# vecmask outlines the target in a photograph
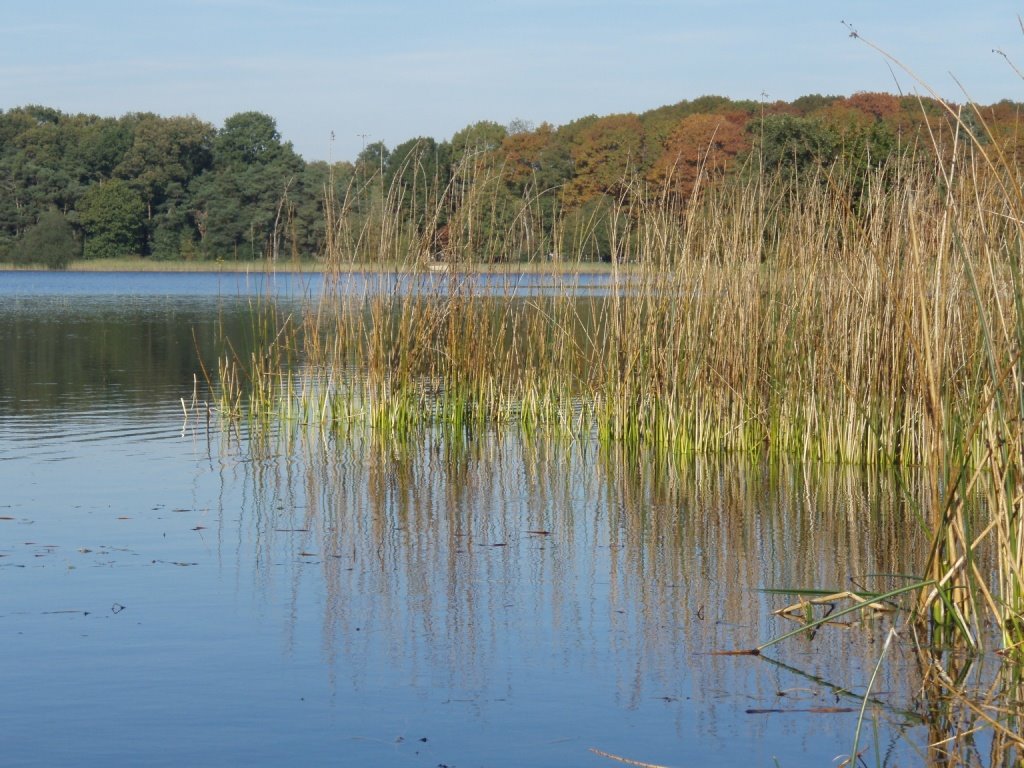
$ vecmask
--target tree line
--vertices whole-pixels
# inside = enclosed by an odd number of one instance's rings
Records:
[[[134,256],[156,259],[313,259],[322,257],[331,237],[345,252],[370,256],[384,239],[432,258],[446,258],[454,245],[482,260],[525,259],[572,254],[577,258],[609,258],[614,227],[627,227],[637,205],[681,212],[705,189],[757,172],[806,181],[840,165],[851,179],[900,157],[955,151],[964,127],[1016,158],[1022,146],[1017,122],[1022,104],[1007,101],[962,112],[959,123],[935,100],[860,92],[850,97],[811,95],[788,102],[739,101],[711,95],[635,114],[584,117],[562,126],[480,121],[442,141],[418,136],[391,148],[379,142],[367,145],[353,162],[306,162],[278,132],[275,118],[255,111],[231,115],[220,128],[196,118],[134,113],[117,118],[65,113],[39,105],[0,111],[0,262],[43,263],[58,269],[72,260]]]

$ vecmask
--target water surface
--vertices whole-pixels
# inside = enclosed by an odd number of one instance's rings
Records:
[[[770,614],[787,600],[758,590],[769,586],[892,586],[923,544],[891,478],[838,469],[764,465],[729,458],[666,465],[602,455],[593,444],[526,441],[514,432],[459,435],[429,433],[407,445],[382,444],[372,433],[341,439],[296,424],[254,435],[195,408],[185,420],[180,399],[209,398],[200,370],[217,354],[221,328],[244,340],[250,297],[267,295],[268,283],[232,275],[105,275],[0,273],[0,676],[4,765],[213,765],[606,766],[620,764],[591,750],[662,765],[824,765],[848,750],[863,692],[887,627],[833,628],[777,646],[760,658],[711,655],[716,650],[752,647],[792,626]],[[908,744],[923,738],[914,712],[912,670],[897,648],[868,711],[880,728],[868,762],[902,766],[918,762]],[[277,276],[269,291],[282,302],[294,301],[310,290],[303,278]]]

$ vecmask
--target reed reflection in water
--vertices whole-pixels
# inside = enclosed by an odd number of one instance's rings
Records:
[[[899,585],[907,563],[920,563],[928,541],[901,500],[921,487],[901,488],[890,477],[851,469],[803,467],[720,460],[673,466],[603,455],[588,444],[525,440],[513,431],[468,436],[437,430],[409,443],[377,442],[372,436],[338,439],[297,427],[220,445],[225,498],[246,497],[240,530],[220,539],[252,542],[252,578],[264,591],[290,590],[292,626],[312,619],[300,613],[304,595],[317,594],[326,667],[337,689],[364,692],[381,683],[380,670],[405,670],[407,683],[428,706],[469,707],[484,721],[515,709],[510,728],[525,728],[523,736],[584,740],[615,711],[646,712],[654,705],[670,709],[673,733],[657,735],[655,755],[676,765],[682,753],[704,754],[710,742],[723,747],[739,731],[761,748],[833,756],[849,746],[855,714],[814,719],[749,715],[747,709],[858,707],[889,623],[853,628],[839,624],[771,650],[772,661],[712,655],[714,651],[754,646],[793,627],[770,613],[793,599],[760,591],[765,588],[884,589]],[[896,732],[916,724],[910,708],[914,668],[897,660],[875,686],[877,715]],[[244,461],[231,460],[242,447]]]
[[[51,296],[47,272],[42,297],[0,300],[0,624],[7,652],[1,658],[5,764],[163,764],[609,765],[589,748],[668,765],[737,764],[823,765],[850,750],[856,713],[805,711],[814,707],[857,708],[891,620],[885,616],[865,628],[829,627],[771,648],[762,658],[709,655],[716,650],[752,647],[794,626],[769,613],[793,598],[756,591],[762,587],[883,588],[903,583],[896,575],[926,560],[916,512],[934,505],[919,477],[824,467],[753,463],[721,456],[676,465],[602,454],[585,433],[578,442],[528,440],[518,432],[424,430],[422,438],[377,440],[360,424],[336,438],[274,418],[268,432],[247,434],[247,418],[229,430],[199,407],[182,430],[180,398],[190,399],[202,361],[215,361],[225,332],[246,360],[252,333],[252,307],[245,297],[224,299],[218,280],[190,277],[152,287],[160,295],[127,300],[113,277],[107,297]],[[879,742],[869,737],[867,764],[923,764],[928,744],[982,726],[943,697],[941,686],[925,688],[905,637],[888,654],[867,714],[880,722]],[[979,688],[1018,686],[999,702],[1020,701],[1019,681],[992,681],[990,657],[971,667]],[[962,743],[966,764],[1001,764],[966,753],[991,743],[983,731]],[[931,750],[931,763],[952,764],[942,745]],[[582,298],[578,315],[587,324],[590,304]],[[200,377],[198,399],[213,401]]]

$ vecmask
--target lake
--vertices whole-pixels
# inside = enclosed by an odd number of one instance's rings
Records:
[[[893,587],[926,546],[904,497],[915,481],[872,471],[714,457],[671,463],[606,454],[594,442],[526,439],[514,430],[454,435],[439,430],[397,447],[367,431],[341,437],[295,423],[257,434],[181,403],[211,400],[202,370],[217,359],[221,331],[244,344],[251,299],[270,296],[285,305],[319,289],[319,277],[307,275],[7,273],[0,273],[0,665],[3,765],[214,765],[615,766],[626,760],[659,765],[820,766],[850,752],[862,699],[891,622],[832,627],[770,647],[760,657],[715,655],[716,651],[752,648],[796,626],[771,612],[794,599],[763,589]],[[875,683],[860,744],[869,765],[916,765],[930,732],[919,716],[913,654],[897,645]],[[550,290],[542,278],[521,277],[524,291]],[[601,279],[590,278],[584,290],[600,297]]]

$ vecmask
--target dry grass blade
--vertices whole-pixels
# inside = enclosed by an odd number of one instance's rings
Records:
[[[622,763],[643,768],[667,768],[667,766],[640,761],[624,757],[603,751],[599,749],[591,747],[589,751],[597,755]]]
[[[776,615],[781,615],[790,618],[796,617],[798,618],[806,612],[808,606],[833,605],[840,601],[847,600],[863,607],[868,610],[878,613],[889,613],[895,610],[894,606],[884,604],[880,602],[865,598],[853,592],[843,591],[827,595],[801,600],[795,603],[772,612]]]

